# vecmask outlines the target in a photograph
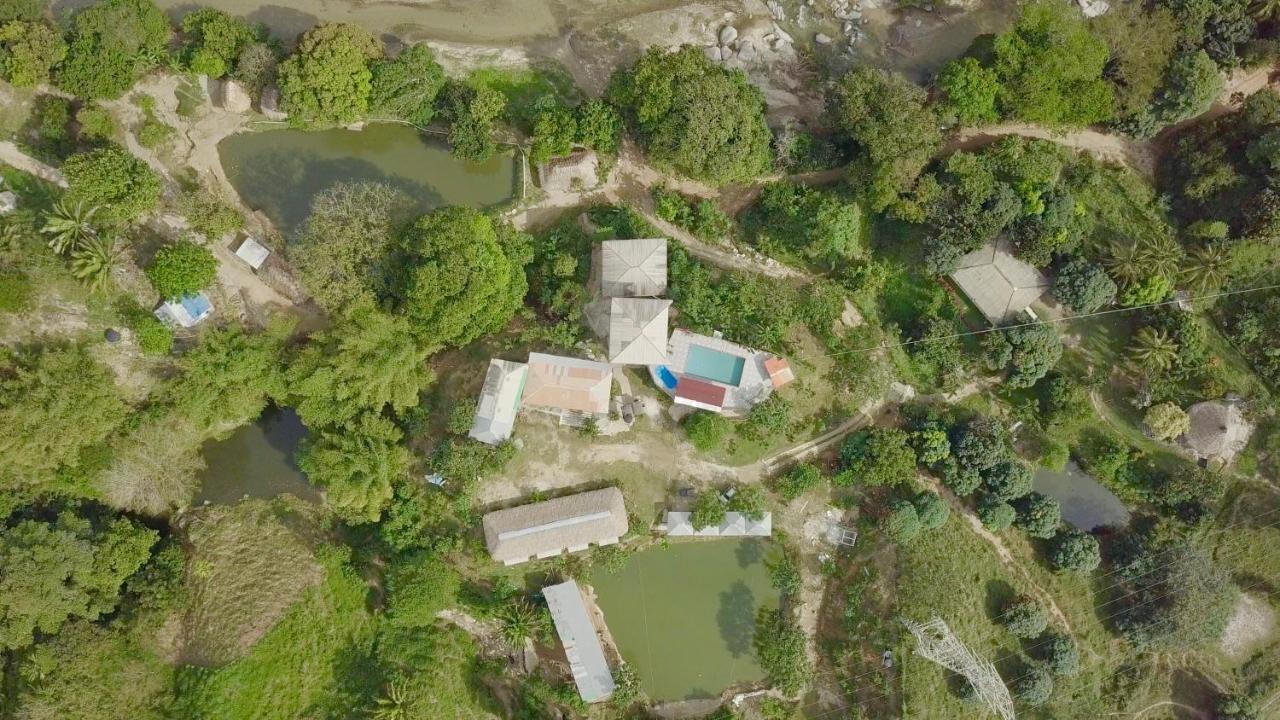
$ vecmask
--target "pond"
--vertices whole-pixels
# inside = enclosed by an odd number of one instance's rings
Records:
[[[656,701],[670,701],[716,697],[729,686],[760,681],[765,676],[755,657],[753,638],[757,611],[762,607],[778,607],[779,593],[772,587],[764,560],[773,546],[764,540],[706,540],[676,543],[632,554],[623,569],[613,574],[601,569],[593,577],[593,586],[610,632],[622,656],[636,668],[645,692]]]
[[[518,178],[513,157],[505,153],[482,163],[470,163],[454,157],[444,141],[426,135],[407,125],[385,123],[368,125],[362,132],[343,129],[308,131],[286,129],[232,135],[218,145],[223,170],[247,206],[264,212],[285,235],[293,235],[308,215],[314,196],[340,181],[379,181],[404,191],[424,211],[450,204],[481,208],[504,202],[513,196]]]
[[[1122,527],[1129,525],[1130,512],[1122,501],[1107,488],[1089,475],[1073,462],[1069,462],[1062,472],[1041,468],[1036,471],[1033,490],[1060,501],[1063,519],[1076,528],[1086,531],[1105,526]]]
[[[306,435],[306,428],[292,409],[269,408],[256,422],[239,428],[224,440],[207,442],[202,450],[207,468],[201,475],[201,488],[195,503],[233,504],[246,496],[257,498],[270,498],[287,493],[312,502],[321,501],[320,493],[295,466],[295,456],[298,445]]]

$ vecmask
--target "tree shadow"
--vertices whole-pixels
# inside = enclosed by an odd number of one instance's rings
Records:
[[[1002,580],[990,580],[986,585],[986,594],[984,606],[988,617],[994,621],[999,619],[1007,603],[1017,595],[1015,589],[1008,583]]]
[[[735,554],[739,567],[746,568],[759,563],[763,561],[767,549],[764,543],[757,539],[747,539],[740,542],[735,550]]]
[[[251,24],[263,24],[268,28],[272,36],[281,40],[286,47],[292,47],[296,42],[299,36],[320,23],[320,19],[316,16],[296,9],[277,5],[263,5],[244,17]]]
[[[719,607],[716,618],[721,637],[724,641],[726,648],[734,658],[742,657],[751,651],[752,640],[754,633],[756,614],[754,596],[751,590],[743,581],[739,580],[719,594]]]

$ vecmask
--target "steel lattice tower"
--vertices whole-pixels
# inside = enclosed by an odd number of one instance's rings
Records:
[[[952,632],[942,619],[935,617],[927,622],[920,625],[904,618],[903,622],[917,641],[916,653],[925,658],[966,678],[983,704],[1004,720],[1015,720],[1014,704],[1008,690],[993,664],[969,650]]]

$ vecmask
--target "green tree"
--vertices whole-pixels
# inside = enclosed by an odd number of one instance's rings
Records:
[[[346,423],[364,413],[378,414],[389,404],[393,410],[405,410],[418,404],[418,394],[432,381],[432,373],[425,363],[428,353],[415,339],[408,319],[381,311],[367,303],[353,309],[330,329],[317,335],[301,352],[287,370],[289,393],[294,399],[294,405],[305,424],[314,429]]]
[[[1163,441],[1171,441],[1187,432],[1190,428],[1190,419],[1186,412],[1173,402],[1164,402],[1150,406],[1144,414],[1144,423],[1155,439]]]
[[[840,465],[842,472],[836,478],[837,483],[846,485],[857,483],[869,486],[896,485],[909,482],[915,475],[917,460],[914,450],[911,446],[909,434],[899,428],[875,427],[857,432],[845,440],[840,449]]]
[[[1031,706],[1040,706],[1047,702],[1053,691],[1053,681],[1052,676],[1045,668],[1037,663],[1028,667],[1027,672],[1020,676],[1014,684],[1014,692],[1018,700]]]
[[[792,468],[785,474],[774,481],[774,489],[781,495],[783,499],[789,502],[799,497],[810,489],[818,486],[823,481],[823,475],[820,469],[813,464],[803,463]]]
[[[1215,293],[1225,285],[1228,279],[1233,261],[1231,250],[1225,242],[1215,242],[1197,248],[1192,251],[1186,265],[1180,275],[1189,291],[1196,295],[1205,295]]]
[[[13,86],[26,88],[33,87],[48,80],[51,72],[66,56],[67,46],[60,33],[45,23],[39,22],[9,21],[0,24],[0,74]]]
[[[685,45],[674,53],[657,46],[650,47],[633,67],[616,72],[610,82],[607,98],[624,111],[645,148],[654,161],[667,165],[688,176],[720,184],[745,181],[766,173],[771,165],[770,134],[764,118],[765,103],[762,93],[752,85],[742,71],[726,69],[709,60],[701,48]]]
[[[1096,538],[1079,530],[1069,529],[1058,532],[1050,543],[1048,555],[1050,562],[1057,570],[1081,573],[1088,573],[1097,568],[1101,561],[1099,545]]]
[[[851,182],[873,211],[880,212],[894,205],[902,194],[910,190],[941,144],[939,122],[922,89],[900,75],[861,66],[845,74],[836,84],[835,110],[837,123],[858,149],[858,153],[850,168]]]
[[[89,451],[108,437],[126,417],[126,409],[110,370],[96,361],[81,347],[62,348],[50,346],[19,351],[0,361],[0,426],[6,429],[0,436],[0,455],[6,459],[0,466],[0,489],[36,489],[53,480],[54,473],[61,468],[73,468],[88,459]]]
[[[950,438],[953,455],[962,469],[983,472],[1008,459],[1010,455],[1008,435],[1003,425],[995,418],[984,416],[976,416],[971,419],[953,426],[950,432]]]
[[[613,106],[599,100],[593,100],[580,104],[576,110],[577,141],[585,146],[603,153],[612,154],[618,150],[623,122],[621,117]]]
[[[893,500],[879,520],[877,525],[879,530],[892,542],[899,544],[906,544],[919,535],[922,529],[922,523],[916,508],[912,503],[904,500]]]
[[[418,43],[407,48],[394,58],[374,61],[371,67],[372,76],[371,81],[370,112],[376,116],[401,120],[420,126],[427,126],[435,116],[436,100],[446,81],[443,69],[436,60],[434,53],[426,43]]]
[[[1015,523],[1033,537],[1045,539],[1052,538],[1061,522],[1061,506],[1057,500],[1037,492],[1031,492],[1016,501],[1017,518]]]
[[[217,275],[218,261],[208,249],[189,240],[184,239],[165,246],[159,250],[146,270],[147,277],[163,299],[171,300],[196,293],[212,285]]]
[[[530,161],[536,165],[543,164],[552,158],[567,155],[571,150],[578,133],[576,117],[573,111],[553,102],[550,106],[540,110],[535,120],[530,153]]]
[[[705,411],[696,411],[682,421],[686,436],[694,447],[704,452],[709,452],[721,447],[731,431],[732,427],[729,421],[719,414]]]
[[[792,556],[785,551],[777,560],[767,563],[772,586],[780,592],[784,598],[793,598],[798,594],[804,584],[800,569]]]
[[[1054,280],[1053,293],[1058,299],[1077,313],[1090,313],[1113,301],[1117,292],[1117,285],[1100,266],[1079,258],[1073,258],[1060,268]]]
[[[1144,326],[1135,333],[1126,354],[1127,361],[1134,372],[1161,373],[1173,367],[1178,357],[1178,345],[1164,330],[1151,326]]]
[[[0,22],[6,22],[12,20],[34,21],[40,19],[44,14],[46,5],[40,0],[0,0]]]
[[[351,524],[375,523],[393,496],[393,484],[408,474],[411,460],[408,450],[400,444],[402,437],[400,430],[388,420],[377,415],[365,414],[340,427],[322,430],[305,442],[298,455],[298,466],[312,481],[326,489],[325,499],[338,517]]]
[[[203,334],[199,345],[183,354],[178,363],[181,372],[175,380],[161,387],[154,398],[194,424],[202,435],[223,432],[226,427],[237,427],[259,416],[265,408],[268,397],[282,397],[284,393],[281,359],[292,328],[286,323],[269,325],[265,332],[250,333],[237,326],[214,329]]]
[[[410,210],[411,198],[389,185],[373,182],[339,182],[316,195],[312,203],[312,209],[297,239],[288,249],[289,258],[297,268],[304,286],[321,307],[334,314],[356,305],[362,299],[375,300],[384,289],[390,268],[389,254],[394,247],[397,224]]]
[[[83,243],[97,234],[93,219],[98,210],[98,206],[88,206],[83,202],[69,203],[64,200],[54,202],[51,210],[44,216],[44,224],[40,231],[49,236],[48,245],[58,255],[70,255]]]
[[[768,500],[762,489],[757,485],[744,485],[738,487],[736,492],[730,500],[727,507],[729,511],[741,513],[751,520],[756,521],[763,519],[768,507]]]
[[[913,432],[911,438],[912,444],[916,451],[920,462],[927,465],[932,465],[946,461],[951,455],[951,448],[950,441],[945,431],[939,428],[925,428]]]
[[[912,502],[917,512],[922,530],[927,531],[937,529],[946,523],[950,513],[950,508],[938,493],[925,491],[920,493],[913,498]]]
[[[154,67],[166,56],[167,44],[172,31],[167,17],[152,0],[102,0],[83,9],[72,18],[67,55],[56,78],[60,87],[80,97],[98,99],[116,98],[128,91],[142,74]]]
[[[1033,598],[1024,595],[1014,598],[1005,605],[1000,616],[1000,621],[1011,633],[1020,638],[1029,639],[1038,637],[1048,627],[1048,615],[1042,606]]]
[[[743,428],[756,437],[762,439],[774,439],[779,435],[786,432],[791,423],[793,411],[793,404],[776,392],[769,395],[765,400],[754,405],[749,412]]]
[[[317,26],[304,34],[294,53],[279,64],[278,71],[282,108],[289,113],[291,122],[300,125],[338,125],[352,123],[368,114],[372,79],[369,61],[382,56],[382,45],[366,30],[355,25],[342,23],[329,23]]]
[[[984,483],[993,497],[1007,502],[1020,498],[1031,492],[1033,481],[1033,474],[1031,466],[1019,459],[1011,459],[999,463],[983,473]]]
[[[0,645],[8,650],[21,649],[31,644],[36,633],[55,634],[69,618],[95,619],[115,608],[121,583],[147,560],[150,548],[159,537],[156,532],[125,519],[97,521],[63,512],[54,523],[24,520],[0,533],[0,614]]]
[[[1041,653],[1048,668],[1056,675],[1069,677],[1078,674],[1080,667],[1080,652],[1078,646],[1069,635],[1054,633],[1049,636],[1048,640],[1043,642],[1044,646]]]
[[[995,39],[993,48],[994,69],[1001,82],[999,101],[1006,114],[1023,120],[1051,125],[1087,125],[1110,119],[1114,111],[1114,98],[1111,86],[1101,75],[1110,55],[1106,44],[1090,32],[1077,7],[1049,0],[1038,0],[1025,6],[1015,26]]]
[[[1062,355],[1063,347],[1060,337],[1052,326],[1036,324],[1010,327],[988,336],[984,343],[988,367],[994,370],[1008,369],[1008,385],[1017,388],[1025,388],[1033,386],[1053,368]]]
[[[416,334],[426,347],[433,349],[449,346],[461,346],[504,327],[521,306],[528,287],[524,270],[531,258],[530,238],[475,210],[459,207],[438,209],[421,218],[403,234],[397,264],[401,269],[396,291],[400,307],[410,318]]]
[[[812,667],[807,655],[805,634],[788,610],[761,608],[758,618],[754,640],[757,656],[773,687],[788,695],[796,695],[807,683],[812,673]]]
[[[92,292],[99,293],[103,292],[112,286],[114,282],[113,273],[125,254],[125,245],[119,238],[113,235],[91,237],[84,242],[72,253],[71,272],[73,276],[84,283]]]
[[[252,97],[261,98],[263,90],[277,82],[279,59],[276,48],[265,42],[252,42],[242,48],[234,66],[232,77],[243,86]]]
[[[255,40],[254,32],[245,21],[217,9],[205,7],[192,11],[183,17],[181,28],[184,42],[183,61],[191,72],[213,78],[222,78],[230,72],[243,49]]]
[[[1206,112],[1222,92],[1225,82],[1218,66],[1203,49],[1178,55],[1168,66],[1164,83],[1152,110],[1155,121],[1161,126],[1173,125]]]
[[[76,154],[67,159],[62,168],[70,187],[63,200],[69,204],[83,204],[90,207],[99,207],[98,218],[110,222],[127,223],[152,210],[158,205],[161,194],[160,177],[144,162],[117,145],[109,144],[86,152]]]
[[[442,94],[441,114],[450,123],[449,140],[453,153],[460,158],[474,162],[481,162],[490,158],[497,151],[493,136],[496,123],[506,108],[506,97],[496,89],[486,86],[473,86],[467,83],[453,82],[447,84]]]
[[[394,561],[388,564],[385,579],[388,616],[394,624],[410,627],[428,627],[437,623],[437,613],[456,604],[461,582],[458,573],[438,554],[421,551],[396,556]]]
[[[1017,516],[1016,510],[1012,505],[993,496],[986,496],[979,504],[977,513],[984,526],[995,531],[1005,530],[1012,526]]]
[[[940,104],[940,109],[944,116],[953,117],[962,126],[979,126],[994,123],[999,119],[996,109],[996,102],[1001,83],[994,70],[984,67],[976,58],[966,57],[949,62],[938,75],[936,80],[937,86],[944,92],[944,98]]]
[[[694,505],[690,518],[691,523],[695,529],[717,526],[724,522],[727,511],[727,507],[720,494],[714,487],[700,493]]]

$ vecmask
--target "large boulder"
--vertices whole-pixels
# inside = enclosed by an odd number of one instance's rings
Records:
[[[249,112],[252,108],[252,99],[248,92],[240,83],[229,79],[221,82],[219,92],[219,104],[222,109],[228,112],[241,114]]]
[[[281,121],[288,119],[288,114],[284,112],[280,109],[280,92],[276,86],[272,85],[264,88],[259,103],[259,111],[270,120]]]

